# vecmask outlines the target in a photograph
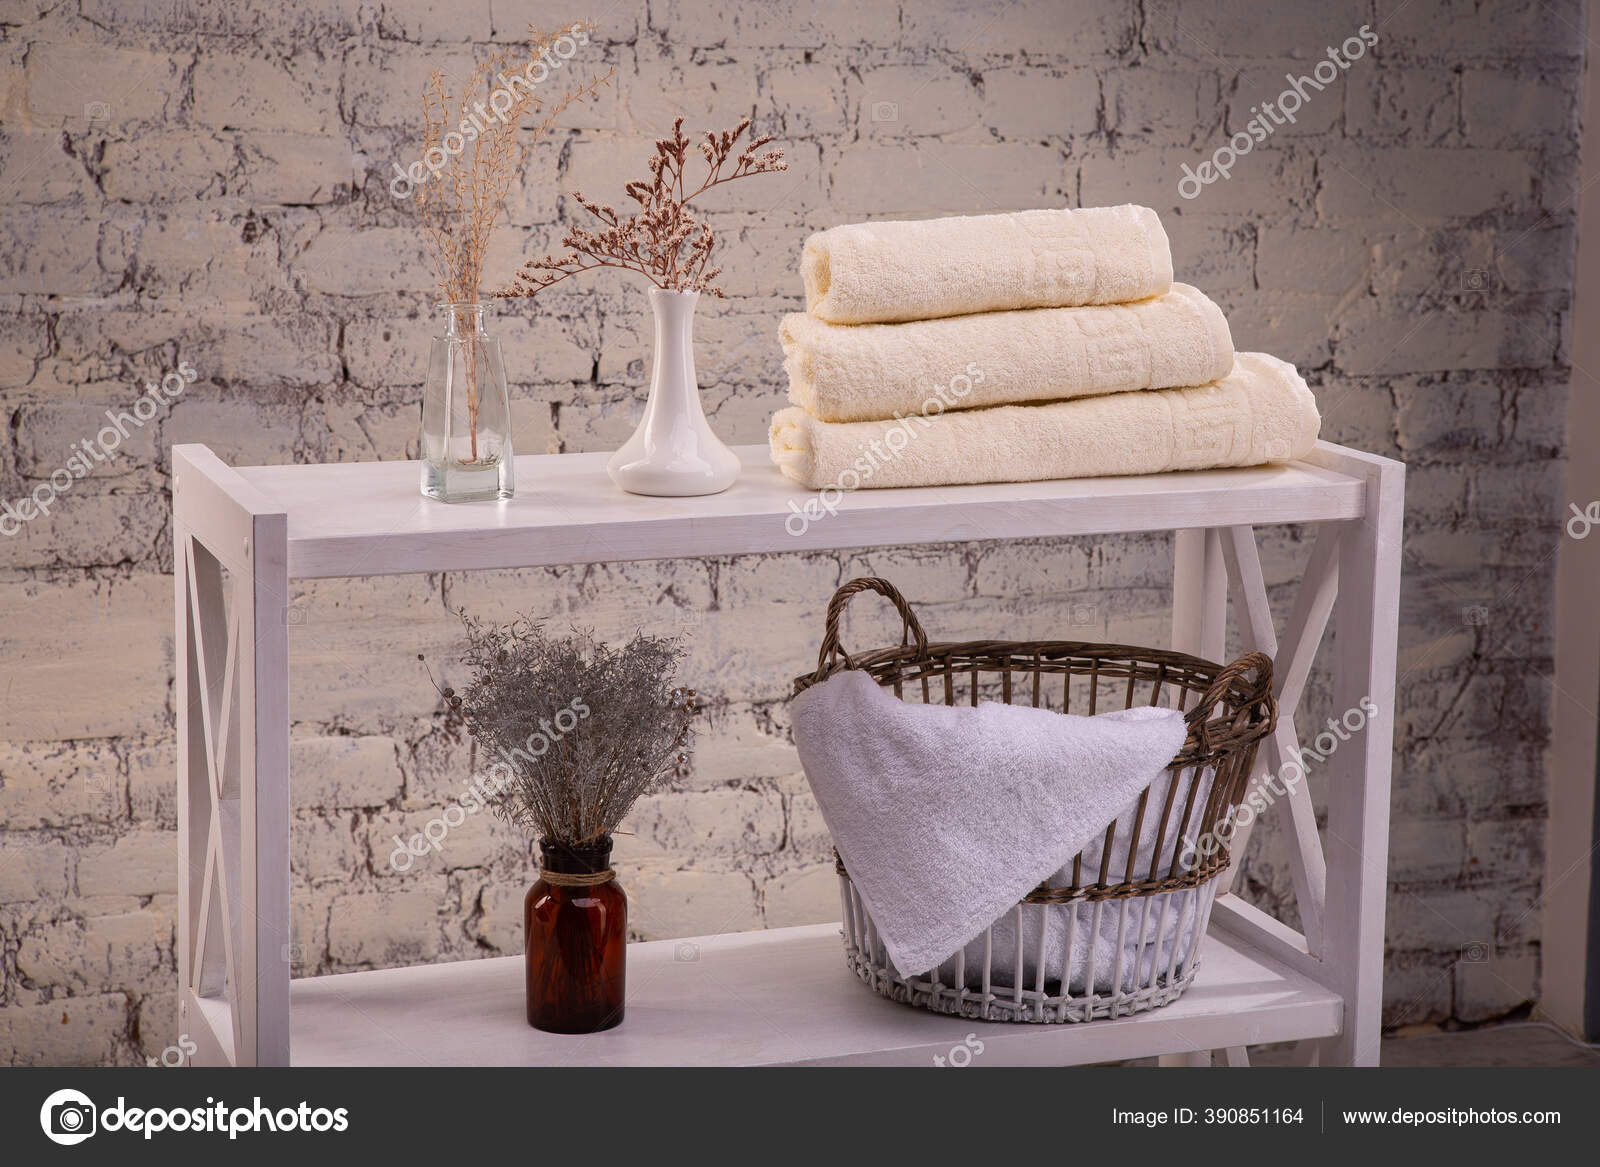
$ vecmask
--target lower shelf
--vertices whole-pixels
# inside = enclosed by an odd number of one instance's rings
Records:
[[[695,1066],[809,1064],[932,1065],[972,1033],[985,1044],[972,1065],[1071,1065],[1143,1057],[1164,1053],[1331,1036],[1341,1028],[1342,1002],[1336,994],[1214,926],[1195,982],[1177,1002],[1145,1014],[1085,1024],[1039,1025],[976,1023],[903,1006],[876,996],[846,968],[837,924],[634,944],[629,948],[627,1015],[622,1025],[604,1033],[576,1037],[545,1034],[526,1026],[522,958],[510,957],[354,973],[295,981],[292,986],[292,1065]]]

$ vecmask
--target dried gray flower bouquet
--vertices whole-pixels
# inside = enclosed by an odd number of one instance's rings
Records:
[[[469,641],[463,659],[471,675],[460,691],[441,689],[449,716],[472,736],[476,771],[478,756],[486,756],[485,800],[499,816],[550,842],[571,846],[594,843],[611,834],[641,795],[656,789],[684,763],[698,704],[694,691],[674,684],[683,649],[681,639],[638,634],[619,649],[599,641],[591,632],[576,630],[565,636],[547,635],[541,623],[523,619],[501,627],[462,615]]]

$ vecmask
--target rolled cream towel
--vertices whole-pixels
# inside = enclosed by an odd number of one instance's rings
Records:
[[[876,420],[925,411],[930,396],[953,409],[1031,401],[1054,400],[1120,391],[1208,384],[1229,374],[1234,354],[1228,326],[1220,309],[1197,289],[1177,283],[1165,294],[1129,304],[1003,311],[891,324],[833,325],[806,314],[789,314],[780,327],[791,401],[819,420],[834,422]]]
[[[784,408],[774,416],[770,436],[772,458],[786,476],[811,489],[924,486],[1144,474],[1177,470],[1246,466],[1294,460],[1308,454],[1316,440],[1321,421],[1312,394],[1292,365],[1265,354],[1239,353],[1228,377],[1202,387],[1121,393],[1043,404],[1001,406],[884,421],[841,423],[820,422],[797,407]]]
[[[1161,294],[1171,286],[1173,270],[1168,240],[1155,211],[1145,207],[1127,205],[1077,209],[1050,209],[915,221],[882,221],[839,226],[812,235],[805,244],[801,264],[808,313],[837,324],[905,321],[979,312],[1126,302]]]

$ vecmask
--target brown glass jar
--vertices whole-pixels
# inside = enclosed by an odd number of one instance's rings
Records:
[[[624,1004],[627,897],[613,877],[601,883],[567,884],[561,878],[593,876],[608,872],[612,843],[609,836],[595,843],[573,846],[540,839],[541,877],[527,892],[524,908],[526,959],[527,1018],[530,1025],[548,1032],[578,1034],[608,1029],[623,1021]]]

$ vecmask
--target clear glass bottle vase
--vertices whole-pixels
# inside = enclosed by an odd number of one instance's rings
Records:
[[[506,377],[499,342],[485,334],[482,303],[447,303],[438,305],[445,315],[445,333],[433,339],[422,410],[422,462],[421,491],[425,496],[448,503],[510,498],[514,490],[512,443]]]

